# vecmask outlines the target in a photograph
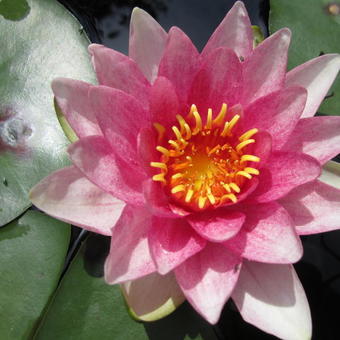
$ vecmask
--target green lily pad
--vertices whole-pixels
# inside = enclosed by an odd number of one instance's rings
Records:
[[[5,224],[17,217],[30,206],[27,194],[30,188],[41,179],[53,171],[68,164],[68,160],[65,149],[68,142],[59,124],[54,110],[53,95],[50,84],[55,77],[68,77],[93,82],[95,78],[87,51],[88,40],[76,19],[61,5],[55,0],[29,0],[23,1],[15,0],[23,6],[27,3],[29,10],[22,11],[22,16],[19,21],[8,20],[0,16],[1,47],[0,60],[0,201],[0,226]],[[0,1],[0,14],[5,15],[4,9],[6,4],[6,17],[19,17],[18,10],[25,7],[7,6],[8,1]]]
[[[140,340],[159,340],[217,340],[212,327],[193,311],[189,304],[185,303],[173,313],[165,318],[154,322],[143,323],[137,322],[130,317],[125,305],[119,285],[111,286],[107,285],[102,277],[98,265],[89,262],[83,247],[82,247],[65,275],[47,312],[35,336],[35,340],[57,340],[61,339],[66,340],[76,339],[87,340],[97,339],[106,340],[125,340],[129,339]],[[101,255],[99,263],[104,259]],[[91,254],[92,261],[94,256]]]
[[[56,287],[62,270],[69,242],[70,228],[67,224],[60,222],[38,212],[30,211],[0,230],[0,266],[1,270],[0,291],[0,340],[28,339],[33,333],[43,313],[45,307]]]
[[[336,4],[340,5],[337,1],[315,0],[283,1],[281,0],[271,0],[270,5],[269,28],[272,33],[283,27],[289,27],[292,31],[292,41],[289,53],[289,67],[290,69],[322,54],[331,53],[340,53],[340,15],[330,6]],[[323,104],[319,108],[319,112],[329,115],[340,115],[340,79],[338,76],[329,93],[330,97],[324,100]]]

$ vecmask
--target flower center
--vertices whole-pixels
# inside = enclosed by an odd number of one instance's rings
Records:
[[[236,203],[246,181],[251,179],[253,175],[258,175],[259,171],[255,166],[260,160],[260,158],[246,152],[247,146],[256,142],[253,136],[259,131],[254,128],[237,137],[233,131],[241,116],[236,114],[228,121],[226,120],[227,110],[227,105],[223,104],[219,114],[213,119],[212,109],[208,110],[207,116],[204,125],[196,106],[192,105],[186,120],[181,115],[177,115],[178,125],[172,126],[174,138],[164,142],[166,130],[162,125],[155,123],[155,127],[158,132],[158,139],[160,144],[156,148],[161,154],[159,162],[150,162],[151,166],[161,171],[153,176],[153,180],[161,182],[168,194],[172,196],[173,200],[191,208],[200,210],[210,207],[216,207],[226,203]]]

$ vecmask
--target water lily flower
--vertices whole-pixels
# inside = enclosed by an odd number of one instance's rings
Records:
[[[340,151],[340,117],[313,117],[340,69],[340,57],[335,54],[322,55],[286,73],[287,55],[291,33],[284,27],[255,47],[249,18],[242,2],[236,2],[209,40],[201,53],[197,50],[190,39],[176,26],[166,33],[150,15],[137,7],[132,13],[129,48],[129,57],[101,45],[92,44],[89,48],[99,85],[93,85],[70,79],[55,79],[52,86],[56,100],[79,139],[67,148],[73,166],[56,171],[35,186],[30,193],[33,204],[52,216],[95,232],[111,236],[111,249],[105,264],[105,279],[110,284],[124,283],[128,302],[137,309],[161,299],[164,292],[171,293],[179,301],[184,295],[196,311],[212,324],[217,322],[225,302],[232,297],[244,320],[283,339],[307,339],[311,337],[311,317],[305,293],[292,265],[302,257],[303,249],[299,236],[340,229],[340,191],[318,179],[323,165]],[[147,296],[141,304],[138,299],[144,291]],[[134,295],[133,286],[139,293]]]

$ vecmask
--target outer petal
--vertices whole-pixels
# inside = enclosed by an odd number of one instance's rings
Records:
[[[129,55],[130,57],[135,60],[141,70],[149,81],[152,82],[156,78],[160,61],[163,54],[167,39],[167,34],[159,24],[145,11],[139,8],[133,8],[130,24]]]
[[[245,219],[245,214],[241,212],[235,212],[223,209],[219,209],[201,214],[195,214],[188,217],[187,219],[190,224],[196,231],[200,235],[204,238],[210,241],[215,242],[222,242],[227,240],[234,236],[238,233],[242,226]]]
[[[34,205],[48,214],[59,219],[97,233],[105,235],[111,235],[111,230],[120,216],[125,204],[102,190],[84,177],[80,171],[74,167],[68,167],[57,171],[45,178],[32,188],[30,192],[30,198]]]
[[[303,251],[300,239],[295,232],[291,219],[286,210],[274,201],[270,203],[250,206],[248,205],[243,209],[247,216],[243,227],[237,235],[224,243],[227,248],[239,255],[250,260],[269,263],[292,263],[296,262],[301,258]]]
[[[297,232],[301,235],[312,234],[333,230],[340,229],[340,190],[319,181],[316,181],[297,188],[279,201],[285,208],[291,216],[296,227]]]
[[[266,332],[274,335],[281,339],[300,340],[304,340],[311,339],[312,331],[312,325],[310,311],[307,299],[302,286],[294,270],[293,266],[289,265],[275,265],[244,261],[239,278],[238,282],[232,294],[232,298],[236,304],[242,316],[245,321],[252,324]]]
[[[80,138],[92,135],[100,135],[102,134],[98,124],[88,96],[88,92],[92,85],[81,81],[64,78],[58,78],[53,80],[52,84],[52,88],[58,104],[70,125],[77,135]]]
[[[174,311],[181,303],[185,301],[185,298],[177,282],[173,273],[170,273],[166,275],[159,275],[158,273],[154,273],[139,279],[127,282],[122,285],[122,290],[127,303],[132,312],[142,321],[154,321],[164,317]]]
[[[279,90],[283,85],[285,78],[287,63],[287,55],[291,34],[289,30],[285,28],[280,30],[263,41],[244,62],[243,67],[243,78],[244,83],[243,94],[241,104],[245,106],[255,100],[272,92]]]
[[[112,232],[110,252],[105,263],[105,279],[107,283],[114,284],[136,279],[149,274],[155,272],[156,268],[150,254],[147,239],[147,233],[150,226],[151,216],[145,209],[131,206],[126,206],[121,216]]]
[[[158,77],[153,85],[151,89],[150,104],[150,109],[153,122],[157,122],[167,127],[172,124],[176,121],[176,116],[179,112],[179,106],[175,88],[172,84],[167,78],[163,77]]]
[[[97,76],[99,84],[119,89],[135,97],[142,103],[143,107],[148,107],[149,84],[147,80],[139,69],[137,64],[131,59],[123,54],[101,45],[95,44],[91,44],[89,47],[89,51],[92,56],[92,60]]]
[[[241,63],[233,50],[225,48],[219,48],[206,57],[201,68],[194,79],[192,87],[190,91],[188,102],[196,104],[200,113],[206,115],[208,108],[212,108],[213,112],[216,117],[223,103],[227,103],[229,107],[239,102],[239,96],[241,91],[240,87],[242,83],[242,74]]]
[[[332,84],[340,68],[340,55],[336,54],[327,54],[311,60],[293,69],[287,74],[286,83],[287,86],[298,85],[305,87],[308,91],[308,97],[306,105],[302,115],[302,117],[313,117]]]
[[[91,136],[80,140],[70,146],[68,150],[71,159],[75,166],[89,179],[103,190],[124,201],[138,205],[143,204],[144,200],[142,192],[142,186],[143,176],[132,166],[118,159],[111,147],[103,137],[97,136]]]
[[[319,176],[321,171],[320,164],[314,158],[307,155],[290,152],[273,152],[265,167],[261,169],[260,175],[258,176],[259,184],[256,190],[249,199],[259,203],[272,201],[282,197],[295,187],[314,180]]]
[[[176,278],[184,294],[190,303],[196,310],[200,314],[210,323],[215,324],[218,320],[223,306],[230,296],[239,276],[240,262],[240,258],[227,251],[222,245],[209,243],[205,249],[196,255],[192,257],[175,269]]]
[[[172,27],[169,33],[167,44],[159,66],[159,76],[163,76],[169,79],[173,84],[176,90],[179,101],[182,106],[187,104],[188,94],[193,80],[199,66],[199,53],[189,38],[177,27]]]
[[[301,119],[298,123],[295,129],[285,145],[284,145],[282,149],[287,151],[294,150],[294,152],[302,152],[312,156],[318,160],[322,164],[323,164],[335,156],[340,152],[340,117],[328,116],[321,117],[314,117]]]
[[[206,244],[205,240],[195,233],[184,219],[169,219],[154,217],[148,235],[150,250],[157,267],[158,272],[163,275],[169,272],[193,255],[202,250]]]
[[[132,146],[136,147],[137,135],[143,126],[147,126],[150,121],[150,117],[148,111],[143,108],[140,102],[133,97],[119,90],[110,88],[105,86],[97,86],[91,88],[89,94],[92,105],[96,110],[96,116],[101,129],[106,137],[112,131],[125,137]]]
[[[307,97],[307,92],[303,87],[293,86],[270,94],[255,101],[245,109],[245,114],[244,129],[248,130],[255,127],[260,130],[264,130],[270,133],[272,137],[274,150],[278,150],[287,140],[291,134],[297,123],[304,108]]]
[[[237,1],[220,24],[212,35],[202,52],[202,55],[205,56],[218,47],[225,47],[233,49],[238,56],[245,58],[250,54],[253,48],[253,35],[250,20],[244,4],[239,1]]]

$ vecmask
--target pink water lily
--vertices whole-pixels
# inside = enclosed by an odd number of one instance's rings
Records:
[[[301,258],[303,250],[299,236],[340,229],[340,191],[318,179],[323,165],[340,151],[340,117],[313,117],[340,69],[340,56],[333,54],[320,56],[286,73],[287,55],[291,32],[284,27],[254,48],[251,25],[243,3],[236,2],[209,40],[201,53],[179,28],[173,27],[167,34],[154,19],[141,9],[133,10],[131,21],[129,57],[100,45],[90,45],[89,49],[98,80],[98,86],[71,79],[56,79],[52,85],[56,100],[79,139],[67,149],[73,165],[55,172],[36,185],[29,194],[35,205],[52,216],[92,231],[111,236],[111,249],[105,265],[105,279],[110,284],[124,283],[128,301],[135,310],[141,310],[148,305],[165,303],[164,296],[175,296],[177,302],[184,298],[210,323],[217,323],[225,302],[231,297],[245,320],[265,331],[284,339],[307,339],[311,337],[311,318],[306,296],[292,265]]]

